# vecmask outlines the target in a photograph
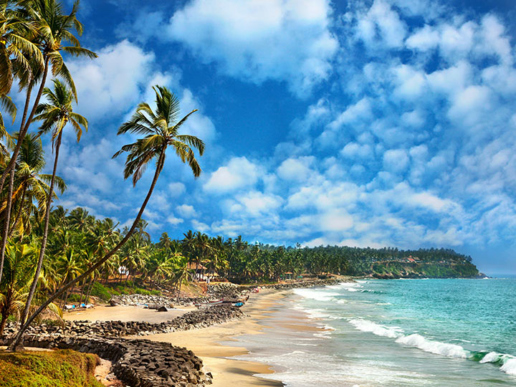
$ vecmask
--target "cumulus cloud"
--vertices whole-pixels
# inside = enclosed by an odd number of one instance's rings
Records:
[[[109,119],[117,114],[125,113],[137,103],[142,94],[142,88],[146,87],[156,56],[150,52],[146,52],[139,47],[125,40],[116,44],[108,46],[98,51],[98,58],[93,61],[85,59],[74,59],[68,65],[70,71],[73,75],[78,92],[80,104],[79,111],[91,120]]]
[[[278,176],[283,179],[288,181],[297,182],[301,182],[307,180],[312,172],[310,165],[315,161],[313,157],[304,157],[296,159],[291,158],[284,160],[278,168]]]
[[[209,178],[203,187],[207,192],[221,193],[225,193],[237,190],[246,187],[254,186],[258,181],[262,174],[261,168],[257,165],[250,161],[245,157],[235,157],[230,160],[227,165],[219,168],[211,174]]]
[[[190,205],[184,204],[176,207],[176,211],[182,216],[186,218],[192,218],[197,216],[197,213],[194,207]]]
[[[169,38],[181,42],[206,62],[216,62],[223,73],[241,79],[257,83],[270,79],[288,82],[292,91],[300,96],[310,92],[314,86],[328,78],[331,72],[331,61],[338,47],[337,41],[329,30],[331,10],[328,0],[271,0],[266,2],[258,0],[192,0],[174,14],[166,31]]]

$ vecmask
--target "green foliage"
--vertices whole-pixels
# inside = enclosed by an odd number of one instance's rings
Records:
[[[0,387],[99,387],[103,385],[95,379],[94,371],[98,363],[98,357],[91,354],[83,354],[68,350],[56,350],[58,351],[36,353],[32,352],[11,353],[5,352],[0,352]]]
[[[109,301],[111,298],[111,294],[107,288],[100,283],[96,281],[93,285],[91,292],[91,295],[99,298],[105,301]]]
[[[69,294],[68,301],[70,303],[76,303],[81,301],[81,297],[83,300],[84,298],[85,297],[80,294],[71,294],[70,296]]]

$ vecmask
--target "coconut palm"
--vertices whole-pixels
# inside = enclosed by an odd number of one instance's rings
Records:
[[[178,99],[166,87],[154,86],[156,97],[156,109],[154,110],[146,103],[139,104],[136,111],[131,120],[123,124],[118,131],[119,135],[128,133],[145,135],[131,144],[126,145],[112,157],[128,153],[125,165],[124,174],[125,179],[132,177],[133,186],[137,183],[151,160],[156,160],[156,168],[150,188],[131,227],[125,236],[114,248],[95,264],[79,276],[67,283],[56,292],[27,319],[20,329],[17,335],[9,347],[13,350],[18,349],[21,345],[23,334],[34,319],[52,302],[76,283],[86,278],[112,257],[132,236],[138,225],[152,194],[164,165],[168,148],[172,148],[183,163],[187,163],[196,177],[200,176],[201,170],[195,155],[194,148],[202,156],[204,152],[204,142],[195,136],[180,134],[180,130],[189,117],[198,110],[194,110],[181,119],[179,119],[180,112]]]
[[[42,96],[49,71],[51,70],[53,77],[61,76],[69,86],[74,97],[77,101],[76,89],[71,75],[63,60],[61,52],[65,52],[73,56],[86,56],[90,58],[97,58],[95,53],[82,47],[71,31],[75,30],[81,36],[83,29],[82,25],[76,18],[79,7],[79,1],[75,2],[71,13],[67,16],[58,0],[20,0],[18,4],[18,12],[23,15],[34,24],[36,33],[34,40],[43,56],[43,66],[37,66],[33,60],[31,66],[24,71],[20,71],[19,76],[22,80],[20,86],[28,88],[25,108],[20,129],[20,138],[24,138],[34,118]],[[13,168],[21,145],[17,144],[7,168],[3,172],[0,181],[0,191],[2,190],[8,173]],[[27,119],[25,119],[30,101],[30,95],[33,87],[37,81],[41,81],[39,89],[32,109]],[[70,46],[65,45],[68,42]]]
[[[9,232],[9,238],[17,228],[20,234],[23,234],[25,229],[30,225],[29,219],[32,214],[39,217],[44,213],[47,205],[52,175],[41,173],[46,163],[41,140],[34,134],[26,135],[23,141],[18,160],[16,172],[15,189],[12,196],[15,213],[14,221]],[[55,183],[60,193],[63,193],[66,189],[66,185],[63,179],[59,176],[55,176]],[[5,208],[3,202],[0,206],[0,214]],[[54,192],[54,198],[58,198]]]
[[[30,228],[30,218],[31,214],[37,215],[45,210],[46,205],[49,194],[49,187],[47,183],[51,181],[51,175],[41,174],[40,171],[45,167],[45,160],[41,140],[36,139],[34,135],[29,135],[23,139],[16,172],[16,179],[10,179],[8,197],[0,203],[0,215],[4,216],[6,226],[4,230],[0,253],[0,282],[2,277],[5,248],[8,240],[17,228],[19,235],[23,235],[25,230]],[[66,186],[64,182],[60,177],[56,176],[55,178],[57,186],[61,193],[65,190]],[[14,222],[10,226],[11,208],[14,208]],[[17,187],[14,191],[12,187],[13,183]]]
[[[42,66],[44,62],[43,55],[37,46],[30,39],[29,35],[34,34],[35,30],[33,23],[24,19],[17,10],[10,7],[7,0],[2,0],[0,3],[0,95],[6,95],[10,92],[13,81],[15,70],[12,68],[16,66],[26,70],[30,69],[29,57],[36,61]]]
[[[34,263],[36,252],[35,247],[24,244],[12,244],[7,247],[6,262],[6,271],[4,279],[0,283],[0,312],[1,316],[0,327],[0,336],[3,332],[8,316],[22,309],[25,303],[24,301],[26,296],[25,292],[27,291],[33,271],[32,268]]]
[[[36,270],[22,318],[22,322],[24,322],[28,314],[32,299],[35,293],[38,280],[43,262],[45,252],[48,238],[49,220],[57,167],[59,158],[59,154],[64,128],[70,123],[76,132],[77,142],[81,137],[83,128],[88,130],[88,121],[82,116],[73,112],[73,108],[72,104],[74,99],[73,94],[59,79],[53,79],[54,91],[45,87],[44,94],[48,101],[38,106],[37,111],[38,115],[33,119],[43,121],[39,131],[42,133],[52,132],[52,139],[55,156],[52,177],[50,183],[48,201],[46,205],[42,243]]]

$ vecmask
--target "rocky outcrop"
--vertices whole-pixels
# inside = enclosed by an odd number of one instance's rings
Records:
[[[285,290],[299,288],[307,288],[324,286],[331,285],[336,285],[344,281],[341,279],[335,279],[322,279],[312,280],[298,281],[300,282],[295,281],[287,283],[281,284],[273,284],[260,286],[263,288],[269,288],[279,290]]]
[[[177,298],[165,297],[161,296],[147,295],[134,294],[132,295],[125,295],[113,296],[108,303],[112,306],[146,306],[152,309],[156,309],[162,306],[168,307],[172,307],[175,305],[191,305],[200,302],[208,302],[210,298],[209,297],[205,297],[185,298],[187,297]]]
[[[248,292],[244,288],[234,284],[230,283],[217,283],[219,284],[210,285],[208,288],[208,295],[213,299],[234,299],[242,296],[244,292]]]
[[[140,336],[178,331],[183,331],[192,329],[203,328],[233,320],[245,318],[245,314],[238,308],[227,305],[221,305],[190,312],[166,322],[158,323],[152,323],[136,321],[132,322],[112,321],[99,321],[95,322],[85,321],[67,321],[62,325],[49,325],[43,324],[36,326],[31,326],[27,331],[28,335],[69,336],[94,336],[105,337]],[[7,336],[16,332],[18,328],[13,324],[8,324],[5,330]]]
[[[185,387],[204,386],[212,383],[212,376],[209,372],[204,374],[202,360],[195,356],[192,351],[166,343],[143,340],[109,339],[97,337],[93,338],[87,337],[73,337],[42,335],[28,335],[25,339],[25,346],[51,349],[55,348],[64,349],[71,349],[79,352],[96,354],[100,357],[113,363],[112,371],[125,385],[133,387]],[[0,339],[0,343],[7,344],[7,339]]]

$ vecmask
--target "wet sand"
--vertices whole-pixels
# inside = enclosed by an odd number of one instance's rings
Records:
[[[176,346],[185,347],[191,350],[204,361],[205,372],[213,373],[214,381],[212,386],[219,387],[236,386],[240,387],[257,386],[284,386],[281,382],[261,378],[252,376],[258,374],[269,374],[273,372],[269,366],[261,363],[231,359],[231,357],[249,354],[246,348],[220,344],[222,341],[226,343],[237,340],[235,338],[242,335],[261,334],[264,327],[259,322],[274,313],[270,309],[276,302],[284,297],[285,292],[269,291],[264,291],[259,294],[253,294],[243,310],[249,317],[243,320],[226,323],[203,329],[147,336],[144,338],[156,341],[169,342]]]
[[[248,317],[242,320],[225,323],[207,328],[146,336],[145,339],[171,343],[176,346],[188,348],[203,360],[205,372],[211,372],[214,378],[212,386],[219,387],[236,386],[240,387],[273,386],[277,387],[284,386],[281,382],[262,378],[253,375],[266,375],[274,372],[271,366],[259,362],[231,359],[236,356],[240,357],[250,352],[239,343],[232,347],[231,342],[237,342],[238,337],[244,335],[260,335],[270,323],[289,332],[312,332],[325,330],[315,325],[313,321],[309,321],[306,315],[288,308],[288,312],[283,308],[281,314],[276,307],[290,291],[262,290],[262,292],[252,295],[242,310]],[[163,322],[197,308],[189,307],[172,310],[168,312],[159,312],[132,306],[102,307],[93,309],[72,312],[64,315],[66,320],[112,321],[116,320],[131,321]],[[141,339],[140,335],[128,338]]]

